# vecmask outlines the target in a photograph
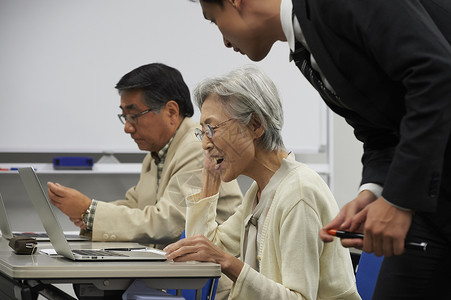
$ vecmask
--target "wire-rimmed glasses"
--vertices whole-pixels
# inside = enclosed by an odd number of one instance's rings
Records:
[[[200,141],[202,142],[204,135],[204,134],[209,138],[211,139],[214,135],[214,130],[228,122],[234,119],[232,118],[229,119],[224,121],[216,125],[212,126],[210,124],[206,124],[205,127],[206,127],[205,130],[199,129],[201,128],[196,128],[194,131],[194,133],[199,140]]]

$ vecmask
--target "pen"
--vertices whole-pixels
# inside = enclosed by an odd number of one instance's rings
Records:
[[[331,235],[344,239],[363,239],[364,237],[363,233],[358,233],[339,230],[333,229],[326,231]],[[427,245],[429,245],[425,242],[414,242],[406,241],[405,244],[405,248],[407,249],[420,250],[424,252],[427,250]]]
[[[102,250],[115,251],[129,251],[144,250],[148,248],[145,247],[136,247],[132,248],[106,248]]]

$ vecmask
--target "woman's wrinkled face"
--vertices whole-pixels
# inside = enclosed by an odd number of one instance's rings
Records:
[[[254,139],[251,130],[247,127],[233,119],[227,122],[232,117],[226,114],[222,104],[218,99],[218,95],[209,95],[202,105],[200,123],[204,132],[207,124],[214,128],[214,132],[211,138],[204,134],[202,144],[203,149],[207,152],[205,156],[213,160],[215,172],[219,172],[222,181],[227,182],[237,178],[241,174],[246,175],[247,171],[254,159],[255,155],[255,148]],[[215,128],[217,124],[221,124],[219,127]]]

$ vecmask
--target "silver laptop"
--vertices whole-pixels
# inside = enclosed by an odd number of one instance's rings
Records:
[[[12,231],[7,215],[7,214],[3,199],[0,193],[0,229],[2,233],[2,237],[9,240],[16,236],[23,236],[35,238],[37,241],[48,242],[49,240],[48,234],[45,232],[26,232]],[[67,240],[72,241],[79,241],[90,240],[90,237],[81,236],[77,233],[73,233],[65,232],[65,236]]]
[[[3,201],[1,193],[0,196],[0,228],[2,235],[2,237],[9,240],[10,239],[13,237],[13,234],[11,230],[7,216],[5,207]]]
[[[163,251],[151,248],[148,248],[143,251],[114,251],[103,249],[72,249],[65,237],[62,229],[55,215],[51,205],[33,168],[29,167],[18,169],[20,177],[33,204],[41,220],[53,246],[57,254],[72,260],[82,261],[121,260],[127,260],[125,261],[136,260],[165,261],[166,259]]]

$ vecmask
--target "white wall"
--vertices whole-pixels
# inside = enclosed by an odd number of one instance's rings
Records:
[[[334,195],[340,207],[341,207],[355,197],[360,183],[362,170],[361,157],[363,152],[362,143],[360,142],[354,137],[352,127],[347,124],[343,118],[335,114],[332,116],[333,132],[333,169],[332,176],[334,181],[333,190]]]
[[[23,147],[39,151],[59,149],[64,150],[68,143],[67,139],[81,134],[87,140],[93,136],[95,142],[105,136],[109,136],[108,140],[129,144],[131,150],[137,147],[123,131],[117,118],[119,99],[113,87],[119,77],[133,68],[152,61],[162,61],[180,68],[191,88],[203,77],[223,73],[233,66],[251,62],[223,46],[217,29],[202,18],[199,4],[184,0],[133,0],[132,5],[118,0],[78,1],[40,0],[0,1],[0,37],[3,42],[0,59],[0,74],[3,96],[0,100],[0,109],[3,113],[4,123],[10,125],[0,127],[0,152]],[[290,150],[314,150],[323,140],[321,128],[323,121],[315,122],[321,118],[317,95],[292,63],[288,68],[288,46],[279,42],[271,55],[285,64],[270,62],[261,65],[268,69],[283,95],[286,117],[284,131],[296,132],[295,137],[287,134],[285,138]],[[333,191],[340,206],[354,197],[360,180],[361,145],[353,137],[351,128],[339,117],[333,115],[333,157],[332,176],[334,180]],[[41,140],[50,148],[42,150]],[[111,144],[104,150],[111,150],[115,146]],[[182,26],[170,26],[177,21]],[[299,90],[288,90],[294,86]],[[108,143],[102,140],[101,145]]]
[[[162,62],[179,69],[191,90],[202,79],[223,74],[239,66],[253,63],[246,57],[225,48],[217,28],[203,19],[200,4],[186,0],[134,0],[130,1],[114,0],[79,1],[57,0],[19,0],[0,2],[0,82],[2,94],[0,101],[3,123],[11,125],[0,127],[0,152],[125,152],[136,151],[136,146],[130,138],[123,134],[123,127],[116,116],[120,112],[118,95],[114,87],[121,76],[139,66],[153,62]],[[285,144],[290,150],[298,152],[316,152],[324,142],[325,132],[320,99],[317,93],[301,75],[295,65],[288,60],[289,49],[287,43],[276,43],[266,59],[255,64],[267,73],[279,88],[286,116],[283,132]]]

